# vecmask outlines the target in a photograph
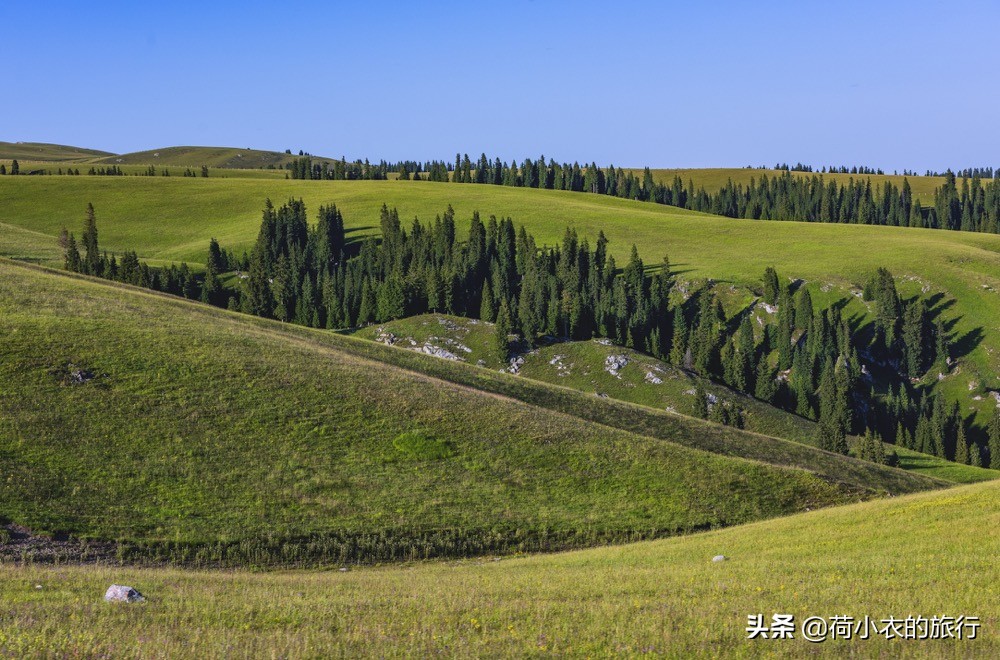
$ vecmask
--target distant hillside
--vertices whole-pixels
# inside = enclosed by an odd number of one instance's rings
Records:
[[[677,169],[651,169],[655,181],[667,184],[673,181],[675,177],[680,177],[685,185],[692,181],[696,188],[704,187],[707,192],[714,194],[727,185],[728,181],[746,186],[753,179],[759,183],[763,176],[771,178],[783,175],[784,171],[765,169],[731,168],[681,168]],[[851,174],[807,172],[790,172],[794,176],[805,177],[822,176],[825,182],[834,181],[842,185],[853,178],[856,182],[870,180],[873,186],[890,180],[895,187],[901,187],[905,178],[909,183],[914,195],[925,206],[933,203],[934,191],[944,183],[945,179],[940,177],[864,174]],[[643,168],[631,168],[631,172],[640,177],[643,172]]]
[[[104,164],[137,164],[142,165],[198,167],[204,165],[209,167],[242,169],[281,168],[300,156],[280,152],[230,147],[179,146],[114,155],[95,161]],[[333,162],[333,158],[311,156],[315,160]]]
[[[606,409],[617,428],[575,416],[606,404],[586,395],[388,348],[374,343],[261,320],[178,299],[0,260],[0,383],[0,520],[51,534],[69,533],[96,540],[124,540],[128,554],[177,560],[251,564],[396,559],[554,549],[659,536],[734,524],[875,496],[938,487],[944,483],[786,442],[789,455],[807,455],[842,473],[843,479],[690,448],[706,441],[760,447],[765,443],[738,430],[663,415],[650,434],[629,430],[628,408]]]
[[[465,236],[472,213],[511,217],[544,244],[556,245],[570,224],[593,243],[599,230],[610,239],[608,248],[621,265],[634,242],[646,263],[655,264],[667,253],[681,282],[707,277],[745,287],[759,287],[765,267],[774,265],[781,277],[805,279],[815,301],[821,305],[844,304],[844,315],[862,317],[870,311],[856,294],[879,265],[893,272],[903,297],[944,294],[935,300],[955,347],[953,369],[939,377],[934,388],[961,403],[967,419],[984,428],[997,405],[993,392],[1000,391],[1000,304],[1000,236],[982,233],[843,224],[756,221],[722,218],[671,207],[599,195],[498,186],[396,181],[314,181],[240,178],[0,176],[0,222],[28,231],[0,236],[0,254],[38,258],[50,253],[62,226],[79,233],[87,201],[96,207],[102,247],[115,252],[131,249],[155,263],[176,262],[203,263],[211,236],[238,253],[251,248],[258,232],[265,197],[279,203],[291,197],[304,199],[312,222],[320,205],[334,203],[344,214],[350,239],[377,233],[381,205],[397,206],[407,228],[414,215],[429,223],[450,204],[455,208],[459,234]]]
[[[23,142],[0,142],[0,160],[9,160],[13,159],[29,161],[74,162],[87,162],[93,159],[114,156],[111,152],[55,144]]]

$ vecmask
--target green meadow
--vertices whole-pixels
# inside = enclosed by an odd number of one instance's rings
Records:
[[[22,161],[42,161],[52,163],[75,162],[86,162],[114,155],[109,152],[57,144],[24,142],[6,142],[0,141],[0,161],[8,161],[15,159]]]
[[[120,543],[119,558],[155,559],[193,564],[292,565],[337,561],[371,561],[553,549],[662,536],[729,525],[878,496],[943,487],[946,482],[716,425],[593,397],[326,332],[291,327],[161,295],[0,260],[0,383],[0,517],[41,533]]]
[[[729,181],[746,187],[753,179],[759,184],[764,175],[771,179],[784,175],[784,171],[768,169],[728,168],[682,168],[678,169],[651,169],[655,181],[670,184],[676,177],[680,177],[686,186],[690,182],[695,183],[695,188],[703,188],[710,193],[714,193],[726,186]],[[904,180],[909,181],[914,197],[926,206],[933,205],[935,189],[939,188],[945,181],[944,177],[908,176],[889,174],[878,175],[805,172],[791,172],[792,176],[810,178],[814,176],[822,176],[825,182],[834,181],[841,185],[845,185],[852,179],[856,182],[870,181],[873,187],[889,182],[898,188],[902,187]],[[640,177],[644,171],[640,169],[631,169],[633,173]]]
[[[878,266],[887,267],[896,276],[903,296],[934,296],[956,350],[958,365],[942,377],[939,388],[952,398],[963,400],[963,412],[984,425],[993,408],[989,391],[998,389],[1000,339],[994,329],[1000,327],[1000,235],[875,226],[741,220],[699,214],[672,207],[569,192],[487,186],[393,181],[316,181],[163,177],[0,177],[0,223],[35,232],[14,237],[28,253],[44,253],[63,226],[79,232],[87,201],[96,207],[102,247],[115,251],[134,249],[153,264],[185,261],[203,263],[209,239],[215,237],[224,246],[240,252],[253,245],[264,199],[302,198],[313,214],[320,205],[334,203],[343,211],[350,239],[376,234],[381,204],[398,208],[405,224],[415,217],[427,223],[453,205],[461,232],[472,213],[512,217],[544,244],[557,244],[569,225],[593,242],[599,230],[608,235],[610,251],[623,263],[633,243],[649,265],[659,264],[666,253],[681,281],[708,278],[737,285],[759,286],[758,276],[768,266],[775,266],[782,277],[805,279],[818,301],[842,301],[858,317],[868,314],[863,304],[852,295]],[[5,231],[0,251],[17,257],[7,245]]]
[[[414,317],[342,334],[277,323],[135,288],[51,270],[62,263],[56,237],[64,226],[79,235],[87,202],[96,207],[101,246],[110,251],[134,250],[152,264],[204,262],[210,238],[239,253],[255,241],[264,199],[303,198],[311,213],[332,202],[344,213],[349,241],[376,235],[382,204],[428,223],[452,204],[461,234],[472,214],[510,216],[546,245],[559,243],[568,225],[592,242],[604,231],[621,266],[634,243],[650,268],[667,256],[683,291],[711,278],[730,316],[752,303],[765,266],[807,287],[819,305],[838,304],[855,325],[871,320],[859,287],[879,265],[892,270],[903,297],[924,296],[945,321],[957,360],[948,373],[926,376],[981,424],[992,414],[1000,345],[1000,236],[887,227],[736,220],[615,198],[558,191],[421,182],[285,180],[283,170],[254,169],[293,155],[235,149],[177,148],[118,157],[61,146],[0,144],[0,156],[49,168],[103,161],[137,174],[151,162],[171,168],[171,177],[0,176],[0,657],[294,656],[689,657],[993,657],[1000,653],[998,579],[1000,497],[996,473],[897,448],[901,470],[814,448],[815,425],[637,352],[593,341],[546,344],[525,355],[518,374],[498,373],[488,324],[437,315]],[[746,640],[747,614],[832,617],[980,616],[980,639],[968,640]],[[747,410],[746,431],[692,418],[691,391],[696,385]],[[118,607],[100,601],[110,583],[128,584],[147,594],[147,603]],[[760,176],[760,170],[696,170],[681,175],[712,188],[721,177]],[[419,353],[422,343],[444,348],[463,358],[454,362]],[[909,178],[922,199],[937,181]],[[178,176],[203,164],[211,167],[208,179]],[[609,356],[629,359],[616,375],[605,369]],[[32,551],[16,537],[30,529]]]
[[[0,564],[0,652],[15,656],[210,657],[236,655],[251,657],[427,657],[438,656],[539,657],[783,657],[988,658],[1000,655],[999,535],[983,532],[1000,524],[1000,494],[995,482],[823,510],[680,538],[549,555],[409,564],[351,570],[258,573],[105,567]],[[857,619],[920,616],[980,617],[976,640],[885,640],[883,635],[812,643],[803,640],[799,626],[807,617],[846,616]],[[762,614],[767,623],[775,612],[795,615],[795,639],[747,639],[748,614]],[[110,583],[133,585],[149,598],[145,603],[121,606],[100,602]],[[729,559],[713,563],[719,553]]]
[[[743,428],[754,433],[815,445],[817,426],[815,422],[774,407],[722,385],[632,349],[616,346],[600,340],[544,344],[518,356],[523,360],[516,373],[524,378],[636,404],[643,407],[687,417],[694,414],[694,395],[697,384],[721,402],[737,406],[743,411]],[[490,369],[498,369],[492,350],[492,324],[434,313],[369,326],[353,331],[352,335],[383,343],[388,343],[400,350],[423,352],[425,347],[442,349],[452,354],[452,359]],[[903,448],[886,445],[898,453],[901,469],[956,483],[969,483],[1000,478],[1000,471],[959,464]],[[607,367],[611,357],[628,360],[625,365],[613,373]],[[745,447],[742,455],[752,455]]]

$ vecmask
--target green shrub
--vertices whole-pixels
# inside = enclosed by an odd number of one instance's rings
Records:
[[[451,446],[447,441],[435,438],[423,430],[416,430],[403,433],[396,437],[392,444],[402,454],[411,460],[438,460],[450,457],[454,452]]]

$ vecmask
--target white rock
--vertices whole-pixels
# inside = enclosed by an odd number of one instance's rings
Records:
[[[112,584],[105,593],[104,600],[107,602],[141,602],[146,599],[136,590],[130,586],[118,585]]]
[[[626,355],[608,355],[605,361],[605,370],[614,376],[620,378],[619,372],[630,362]]]
[[[712,558],[713,563],[714,562],[722,562],[727,560],[728,558],[724,555],[717,555]]]

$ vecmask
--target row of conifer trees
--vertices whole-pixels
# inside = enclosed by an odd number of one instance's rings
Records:
[[[792,287],[770,268],[763,275],[757,303],[732,315],[726,314],[718,288],[708,282],[692,288],[676,286],[667,257],[650,272],[633,245],[628,261],[619,269],[602,231],[593,246],[568,228],[558,246],[543,246],[509,218],[483,220],[475,213],[461,236],[451,206],[428,225],[416,219],[405,229],[396,210],[383,206],[380,216],[381,237],[349,242],[341,212],[334,206],[320,206],[316,223],[310,226],[304,202],[293,199],[277,208],[267,200],[254,249],[238,258],[211,240],[204,276],[196,276],[187,265],[153,270],[128,251],[121,259],[99,252],[93,208],[88,207],[81,252],[72,234],[64,235],[67,269],[144,286],[252,314],[313,327],[340,328],[361,326],[428,312],[443,312],[493,322],[496,365],[507,362],[514,338],[530,346],[546,338],[582,340],[598,336],[648,353],[817,422],[820,447],[847,453],[847,435],[869,432],[894,443],[968,464],[985,464],[1000,453],[1000,420],[983,437],[972,439],[957,407],[948,408],[942,398],[911,386],[932,367],[947,371],[950,361],[949,337],[941,321],[921,298],[902,300],[890,272],[879,268],[865,285],[863,294],[874,306],[873,323],[859,326],[844,318],[838,306],[817,309],[807,286]],[[739,425],[741,412],[715,410],[715,419]],[[885,396],[876,396],[874,373],[891,383]],[[235,271],[238,286],[223,287],[223,274]],[[696,406],[696,413],[708,418],[708,405]]]

